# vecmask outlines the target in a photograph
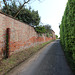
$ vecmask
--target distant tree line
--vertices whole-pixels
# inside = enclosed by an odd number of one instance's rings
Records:
[[[68,0],[68,2],[63,16],[62,19],[60,27],[60,35],[61,43],[63,47],[68,59],[71,64],[69,64],[73,67],[72,68],[74,71],[75,73],[75,0]]]

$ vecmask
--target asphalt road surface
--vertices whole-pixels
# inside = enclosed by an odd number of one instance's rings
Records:
[[[73,75],[73,74],[67,63],[65,58],[64,53],[60,45],[60,40],[57,40],[49,44],[45,47],[42,49],[37,53],[26,61],[21,64],[8,73],[8,75]]]

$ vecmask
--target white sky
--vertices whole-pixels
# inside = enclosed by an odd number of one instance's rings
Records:
[[[45,24],[50,24],[52,28],[55,32],[56,35],[60,36],[59,33],[60,29],[59,28],[59,24],[61,23],[62,17],[64,13],[65,7],[68,0],[43,0],[45,1],[41,0],[44,1],[40,3],[40,2],[37,1],[31,2],[29,5],[33,8],[31,9],[38,10],[39,14],[41,18],[41,22]]]

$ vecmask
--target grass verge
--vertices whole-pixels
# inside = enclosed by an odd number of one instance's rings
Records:
[[[12,55],[7,59],[4,59],[0,61],[0,75],[7,75],[8,72],[15,67],[21,63],[26,60],[30,57],[35,53],[41,49],[42,48],[49,43],[53,41],[54,40],[47,42],[41,44],[34,47],[29,48],[24,50]]]

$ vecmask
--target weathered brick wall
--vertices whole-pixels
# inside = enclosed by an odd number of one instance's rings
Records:
[[[6,46],[6,29],[9,28],[10,28],[10,54],[13,54],[11,53],[16,52],[31,46],[37,44],[38,43],[42,43],[47,41],[52,40],[52,36],[51,38],[45,37],[44,33],[42,37],[37,36],[40,34],[37,34],[34,28],[26,24],[12,18],[7,16],[2,13],[0,13],[0,54],[2,57],[3,50],[5,50]]]

